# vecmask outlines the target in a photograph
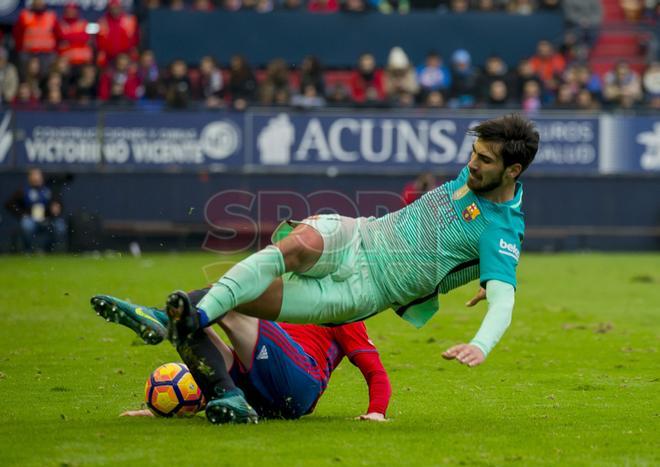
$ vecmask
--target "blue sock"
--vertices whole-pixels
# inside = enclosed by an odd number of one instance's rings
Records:
[[[207,327],[209,324],[209,318],[207,314],[203,309],[199,308],[197,308],[198,317],[200,326],[203,327]]]

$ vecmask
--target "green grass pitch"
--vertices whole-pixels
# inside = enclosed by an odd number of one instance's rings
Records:
[[[201,417],[183,420],[118,418],[120,411],[141,407],[145,377],[160,363],[179,360],[169,344],[152,347],[139,344],[129,330],[102,321],[92,312],[88,300],[93,293],[108,293],[146,304],[160,304],[171,289],[199,287],[227,267],[211,254],[169,255],[139,257],[0,257],[0,465],[30,466],[121,465],[446,465],[660,465],[660,255],[586,254],[564,255],[525,255],[519,269],[519,288],[512,326],[483,366],[471,369],[441,359],[440,353],[451,344],[471,339],[486,308],[468,309],[462,305],[476,290],[473,284],[442,298],[442,310],[423,330],[416,330],[389,311],[366,322],[392,380],[393,392],[387,425],[352,420],[367,407],[367,389],[358,370],[345,361],[337,370],[315,413],[297,421],[268,421],[255,426],[213,426]]]

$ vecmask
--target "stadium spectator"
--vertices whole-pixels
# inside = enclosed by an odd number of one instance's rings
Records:
[[[211,11],[215,9],[213,3],[209,0],[194,0],[193,2],[192,9],[195,11],[207,12]]]
[[[393,47],[389,52],[387,64],[383,77],[383,84],[386,97],[390,103],[398,106],[405,107],[413,105],[415,97],[419,91],[419,87],[414,70],[405,52],[399,47]]]
[[[98,76],[96,67],[91,64],[81,66],[77,77],[74,81],[72,88],[73,97],[80,105],[88,105],[94,101],[98,94]]]
[[[76,3],[70,2],[65,5],[62,18],[58,21],[56,29],[56,35],[58,43],[58,55],[66,58],[69,64],[75,67],[93,62],[93,52],[90,43],[90,37],[86,30],[88,23],[85,19],[80,17],[79,13],[79,9]]]
[[[409,13],[410,9],[410,0],[369,0],[370,5],[381,13],[384,14],[390,14],[396,11],[400,14],[405,14]]]
[[[184,1],[185,0],[170,0],[169,5],[169,9],[173,11],[182,11],[186,9],[186,5]]]
[[[54,87],[47,90],[46,94],[46,98],[44,104],[45,109],[48,110],[64,111],[68,110],[68,105],[64,102],[61,90],[56,87]]]
[[[168,107],[175,109],[182,109],[188,107],[189,102],[191,95],[191,84],[188,75],[188,68],[186,64],[183,60],[177,59],[171,65],[169,71],[169,75],[165,82],[165,99]]]
[[[504,109],[515,107],[509,95],[509,88],[504,80],[493,80],[488,86],[488,93],[484,103],[485,107],[490,108]]]
[[[162,83],[160,79],[160,72],[155,59],[154,53],[150,50],[144,50],[140,56],[136,73],[140,84],[138,90],[138,97],[149,100],[153,100],[160,99],[164,91],[162,89]]]
[[[553,45],[548,40],[542,40],[538,42],[536,54],[530,58],[530,64],[534,72],[538,75],[546,89],[554,91],[558,85],[558,77],[564,70],[566,66],[566,62],[562,55],[556,52]]]
[[[540,0],[537,7],[538,11],[556,11],[560,9],[562,5],[562,0]],[[567,0],[563,0],[564,4]],[[578,0],[576,1],[582,1]],[[601,0],[596,0],[599,1]]]
[[[54,11],[48,9],[45,0],[33,0],[30,8],[26,8],[21,11],[13,29],[15,48],[18,53],[20,73],[24,74],[29,60],[33,57],[38,58],[42,69],[47,69],[54,59],[56,50],[56,37],[55,32],[57,21],[57,17]]]
[[[238,11],[242,9],[242,0],[222,0],[222,8],[227,11]]]
[[[66,85],[61,74],[55,71],[51,71],[42,85],[42,90],[41,94],[44,98],[44,100],[48,100],[51,91],[57,91],[61,97],[64,93]]]
[[[346,0],[341,3],[341,8],[343,12],[348,13],[363,13],[368,11],[369,9],[365,1],[366,0]]]
[[[39,100],[41,96],[41,89],[42,71],[41,62],[38,57],[31,57],[28,61],[26,66],[24,82],[29,86],[30,90],[30,94]]]
[[[326,104],[325,98],[318,93],[316,86],[310,83],[309,83],[302,86],[301,93],[294,95],[291,100],[291,106],[307,109],[324,107]]]
[[[29,84],[25,82],[21,82],[18,87],[17,93],[12,103],[12,107],[16,109],[23,110],[35,110],[39,108],[39,96],[34,94],[33,89]]]
[[[628,63],[624,61],[621,61],[616,64],[615,69],[605,74],[604,81],[603,95],[607,104],[624,108],[630,108],[634,106],[642,100],[642,92],[641,81],[639,75],[631,69]]]
[[[600,109],[600,105],[598,101],[591,92],[587,89],[582,89],[577,93],[576,104],[578,110],[591,111],[595,111]]]
[[[40,169],[35,168],[28,170],[26,186],[17,189],[5,205],[6,209],[14,215],[19,221],[21,234],[25,251],[30,252],[34,251],[35,244],[43,235],[44,241],[43,245],[36,245],[40,250],[51,251],[59,251],[65,249],[68,227],[63,215],[62,204],[54,195],[50,188],[46,186],[43,175]]]
[[[255,6],[255,11],[258,13],[267,13],[273,11],[274,7],[273,0],[257,0],[257,4]]]
[[[602,82],[598,74],[592,72],[589,66],[585,64],[578,64],[575,68],[578,81],[581,87],[587,89],[597,101],[601,99],[602,91]]]
[[[541,109],[542,105],[542,91],[541,86],[537,80],[526,80],[523,86],[523,92],[521,102],[522,107],[525,112],[532,113]]]
[[[416,179],[406,184],[403,189],[401,196],[405,205],[409,205],[418,199],[427,192],[433,190],[436,186],[436,180],[434,175],[429,172],[424,172],[417,176]]]
[[[461,14],[459,13],[464,13],[468,11],[470,6],[468,0],[450,0],[449,8],[452,13]]]
[[[205,56],[201,58],[199,70],[200,74],[198,97],[204,100],[205,106],[211,108],[217,108],[223,106],[224,84],[222,73],[218,67],[214,58],[210,56]]]
[[[502,81],[505,85],[507,92],[507,100],[511,94],[510,90],[514,85],[515,79],[509,72],[507,65],[502,58],[496,55],[491,55],[486,61],[483,72],[480,77],[480,82],[479,87],[482,93],[481,99],[486,101],[491,94],[491,84],[496,81]]]
[[[569,83],[561,83],[557,91],[557,95],[553,105],[554,108],[564,110],[572,110],[576,108],[576,102],[577,90]]]
[[[330,13],[335,13],[339,11],[339,0],[309,0],[307,6],[307,10],[312,13],[321,13],[325,14]]]
[[[305,89],[309,85],[314,86],[317,96],[325,96],[325,84],[323,74],[323,69],[317,56],[306,56],[300,66],[300,90],[302,94],[306,94]]]
[[[500,2],[495,0],[478,0],[476,3],[476,10],[482,12],[492,12],[501,10],[502,6]]]
[[[113,62],[115,58],[120,54],[127,54],[134,60],[138,59],[137,50],[139,39],[139,30],[136,17],[123,11],[121,0],[109,0],[106,13],[100,18],[98,23],[100,28],[97,37],[97,45],[98,53],[97,62],[102,67]]]
[[[139,83],[134,65],[132,64],[128,55],[121,53],[115,57],[114,66],[107,68],[105,72],[101,75],[99,82],[99,100],[115,103],[125,103],[136,100],[138,91]]]
[[[14,99],[18,91],[19,81],[18,73],[16,68],[12,63],[8,61],[8,52],[4,47],[0,47],[0,106],[4,103],[11,103]]]
[[[566,30],[563,36],[559,49],[560,54],[564,57],[566,63],[579,62],[587,62],[589,57],[590,48],[589,44],[591,39],[579,29]]]
[[[385,96],[383,84],[383,71],[376,69],[376,63],[373,55],[366,53],[359,56],[357,69],[353,71],[350,79],[351,87],[351,95],[354,102],[360,104],[377,103],[383,101]]]
[[[660,62],[653,62],[648,67],[644,73],[642,79],[643,87],[646,97],[647,103],[650,103],[660,99]]]
[[[439,91],[430,91],[425,97],[423,103],[424,107],[429,108],[441,108],[445,107],[445,97],[443,93]]]
[[[257,89],[257,82],[253,71],[245,58],[239,55],[231,56],[230,62],[229,79],[229,91],[232,101],[233,107],[238,110],[243,110],[254,100]]]
[[[281,8],[286,11],[293,11],[300,10],[303,4],[302,0],[282,0],[282,6]]]
[[[514,81],[513,89],[510,89],[512,95],[516,100],[520,101],[522,100],[523,90],[525,83],[530,80],[537,81],[540,85],[541,81],[535,72],[532,67],[529,59],[523,59],[517,64],[516,73],[511,75]]]
[[[260,84],[258,89],[259,95],[259,102],[263,105],[274,105],[272,104],[282,105],[284,100],[284,91],[288,96],[289,90],[289,69],[287,64],[282,58],[276,58],[270,62],[267,66],[265,79]],[[288,102],[288,98],[285,100]]]
[[[337,83],[328,88],[326,104],[329,106],[340,107],[346,107],[352,104],[351,100],[350,91],[347,86],[341,83]]]
[[[436,51],[431,51],[426,55],[425,63],[417,68],[417,77],[421,89],[422,97],[422,101],[432,91],[448,92],[451,86],[451,74],[447,66],[443,64],[442,57]]]
[[[603,8],[600,0],[563,0],[563,13],[568,27],[572,29],[591,45],[603,20]]]
[[[643,0],[620,0],[620,5],[623,11],[625,19],[630,22],[637,22],[641,19],[644,8],[644,4]]]
[[[64,97],[68,96],[68,90],[72,80],[72,70],[67,58],[62,56],[58,56],[55,60],[51,66],[48,71],[48,75],[51,75],[52,73],[56,73],[60,75],[62,83],[61,89]]]
[[[532,0],[509,0],[506,7],[507,11],[512,14],[526,15],[530,15],[535,11],[535,6]]]
[[[473,107],[476,102],[476,97],[478,94],[478,87],[480,79],[480,74],[478,68],[473,66],[471,56],[467,50],[463,49],[458,49],[452,55],[451,63],[452,83],[449,106],[453,108],[464,108]]]

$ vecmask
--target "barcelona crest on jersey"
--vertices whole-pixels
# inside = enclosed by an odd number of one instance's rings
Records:
[[[475,219],[481,214],[479,209],[476,203],[472,203],[464,209],[462,213],[463,219],[467,222],[469,222]]]

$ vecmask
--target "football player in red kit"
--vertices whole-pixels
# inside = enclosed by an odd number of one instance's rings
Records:
[[[370,340],[364,323],[359,322],[333,327],[280,323],[262,320],[231,312],[218,323],[227,335],[233,347],[225,344],[211,328],[198,331],[191,338],[177,345],[177,350],[196,380],[208,402],[206,410],[207,417],[212,423],[243,422],[254,422],[259,418],[281,418],[294,419],[312,412],[319,398],[323,393],[334,370],[345,357],[361,370],[369,389],[369,407],[358,419],[384,421],[391,393],[390,383],[375,346]],[[134,305],[107,295],[92,298],[94,309],[103,317],[130,327],[152,345],[163,339],[145,339],[140,321],[151,320],[150,329],[154,328],[154,319],[162,323],[164,336],[168,318],[164,312],[153,308]],[[240,405],[241,398],[237,397],[237,408],[226,402],[232,400],[231,393],[243,394],[249,407]],[[189,293],[190,300],[194,303],[206,294],[208,289]],[[147,410],[125,412],[125,415],[151,415]],[[221,400],[223,404],[215,405],[213,400]]]

